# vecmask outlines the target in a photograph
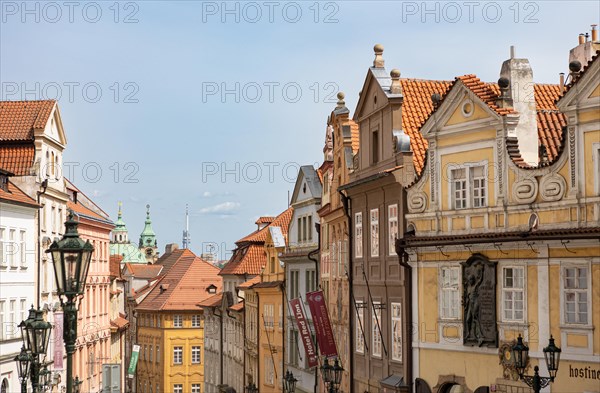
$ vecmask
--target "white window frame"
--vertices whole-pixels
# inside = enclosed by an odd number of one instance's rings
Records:
[[[201,327],[201,316],[198,314],[193,314],[192,316],[192,320],[191,325],[193,328],[197,328]],[[161,325],[157,326],[160,327],[160,326]]]
[[[183,384],[173,384],[173,393],[183,393]]]
[[[356,212],[355,215],[355,222],[354,226],[355,232],[354,231],[355,243],[355,258],[363,258],[363,221],[362,212]]]
[[[17,249],[17,245],[16,234],[17,230],[14,228],[9,228],[9,238],[8,238],[11,250],[10,254],[8,254],[9,264],[11,269],[14,269],[18,267],[16,259]]]
[[[21,269],[26,269],[27,267],[27,259],[26,261],[27,254],[27,250],[26,243],[27,235],[26,230],[22,229],[21,229],[19,233],[20,238],[19,239],[20,261],[20,265]]]
[[[600,196],[600,142],[592,143],[592,159],[595,183],[594,185],[595,189],[595,194]]]
[[[283,329],[284,321],[283,308],[283,304],[279,304],[279,309],[278,322],[278,326],[279,330],[281,330]]]
[[[461,268],[457,266],[451,266],[445,265],[439,267],[439,276],[438,280],[439,286],[439,316],[441,320],[456,321],[460,320],[461,316],[460,307],[461,295],[460,291],[461,287]],[[447,293],[456,293],[456,316],[452,315],[446,315],[444,308],[444,299]],[[449,270],[457,272],[457,280],[455,286],[447,287],[444,284],[443,278],[444,276],[444,270]],[[448,308],[451,309],[452,307]]]
[[[561,264],[560,275],[560,290],[561,312],[561,324],[574,328],[581,327],[588,327],[592,326],[592,298],[591,275],[591,264],[583,262],[585,263],[571,263]],[[587,302],[586,300],[587,305],[586,312],[587,322],[568,322],[566,315],[566,296],[567,292],[582,293],[586,292]],[[572,288],[566,288],[566,269],[577,269],[586,268],[586,289]]]
[[[8,262],[7,264],[8,259],[5,253],[6,253],[4,234],[6,233],[6,227],[0,227],[0,267],[5,268],[8,266]]]
[[[489,175],[488,168],[488,164],[487,160],[477,162],[472,162],[461,164],[454,164],[448,165],[446,176],[447,176],[448,194],[448,201],[450,209],[454,210],[458,210],[489,207],[490,182],[487,176]],[[453,179],[453,170],[465,170],[465,179],[466,195],[465,206],[459,207],[456,206],[455,190],[455,183]],[[483,178],[482,176],[484,186],[483,189],[485,194],[482,198],[483,198],[484,205],[475,206],[474,181],[473,171],[478,167],[483,167]]]
[[[381,310],[381,301],[373,301],[371,308],[371,340],[372,350],[371,352],[373,357],[380,358],[382,357],[382,334],[380,334],[379,328],[382,327]]]
[[[357,353],[364,354],[365,350],[365,344],[363,335],[363,331],[360,329],[365,329],[364,319],[364,315],[365,303],[361,300],[356,300],[355,327],[355,352]]]
[[[516,323],[524,323],[526,319],[526,315],[527,309],[526,310],[527,295],[526,266],[505,265],[507,266],[502,266],[501,285],[502,290],[501,309],[501,319],[503,322]],[[515,310],[514,306],[515,302],[514,295],[521,292],[522,298],[522,318],[515,318]],[[522,287],[520,288],[514,286],[514,270],[522,270]],[[506,287],[506,273],[508,269],[513,269],[513,287]],[[513,306],[512,311],[512,317],[507,317],[506,314],[507,310],[506,305],[506,301],[511,301]],[[507,296],[510,292],[513,296],[512,300],[508,300]]]
[[[196,383],[192,383],[191,386],[191,393],[201,393],[201,384]]]
[[[195,345],[191,347],[191,363],[194,364],[200,364],[201,362],[201,347]]]
[[[177,314],[173,316],[173,327],[176,328],[183,328],[183,316],[179,314]]]
[[[402,349],[403,351],[402,342],[403,337],[402,328],[403,328],[402,321],[402,307],[401,303],[397,302],[392,302],[390,310],[391,312],[391,320],[392,360],[402,362]]]
[[[379,208],[370,209],[369,219],[370,227],[369,225],[370,231],[370,253],[371,257],[379,257],[379,248],[380,244],[379,239]]]
[[[396,255],[395,242],[398,237],[398,204],[392,204],[388,206],[388,254],[391,256]]]
[[[299,270],[290,270],[290,295],[291,299],[294,299],[299,298],[300,291],[299,290],[299,282],[300,284],[299,275]]]
[[[181,346],[174,346],[173,349],[173,364],[176,365],[182,365],[183,363],[183,347]],[[179,361],[179,362],[177,361],[178,359]]]

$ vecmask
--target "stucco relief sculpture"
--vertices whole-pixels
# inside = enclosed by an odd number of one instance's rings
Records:
[[[498,343],[498,336],[496,322],[496,297],[495,299],[496,272],[495,263],[490,261],[484,256],[480,254],[475,254],[465,262],[461,263],[462,267],[463,285],[463,341],[465,345],[497,347]]]

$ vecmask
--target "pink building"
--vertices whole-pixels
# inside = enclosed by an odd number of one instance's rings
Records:
[[[96,392],[101,390],[103,386],[103,379],[102,373],[104,364],[114,366],[114,357],[111,353],[111,283],[109,259],[110,255],[109,250],[110,234],[114,226],[107,214],[103,211],[71,183],[67,181],[67,189],[69,197],[67,208],[72,210],[79,221],[78,230],[81,238],[89,240],[93,245],[95,250],[93,254],[84,295],[80,302],[78,316],[78,335],[73,362],[73,376],[82,380],[81,391],[86,392]],[[111,385],[110,376],[106,374],[104,381]]]

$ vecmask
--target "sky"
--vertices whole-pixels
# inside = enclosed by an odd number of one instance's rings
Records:
[[[0,100],[57,98],[68,141],[63,172],[116,221],[117,203],[122,200],[124,217],[134,243],[143,229],[146,203],[150,205],[151,214],[161,253],[167,243],[181,243],[187,204],[190,211],[191,249],[198,254],[211,250],[221,259],[228,259],[236,241],[256,228],[254,221],[262,215],[276,215],[286,209],[300,165],[321,165],[327,118],[336,105],[338,91],[346,92],[346,105],[353,113],[359,93],[373,58],[373,45],[383,44],[386,69],[399,68],[403,77],[452,80],[456,76],[473,73],[485,81],[496,81],[511,44],[516,47],[516,56],[530,59],[536,83],[558,83],[560,72],[568,72],[568,51],[577,44],[578,36],[600,20],[600,4],[595,1],[463,1],[451,2],[391,1],[260,1],[256,2],[168,1],[25,2],[0,0]]]

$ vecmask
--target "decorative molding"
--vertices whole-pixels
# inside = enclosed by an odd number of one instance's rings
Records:
[[[561,175],[554,173],[543,176],[540,182],[540,192],[541,196],[544,201],[558,201],[562,199],[565,193],[566,189],[566,181]]]
[[[410,213],[421,213],[425,211],[427,207],[427,195],[422,191],[409,191],[408,196],[408,209]]]
[[[569,145],[570,170],[571,182],[571,188],[576,188],[576,182],[575,165],[576,161],[575,154],[575,140],[576,142],[575,133],[575,127],[569,127],[568,133]]]
[[[538,183],[534,179],[530,178],[525,178],[525,179],[515,182],[512,189],[512,195],[516,202],[520,204],[524,204],[533,203],[537,197],[538,191]]]

